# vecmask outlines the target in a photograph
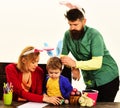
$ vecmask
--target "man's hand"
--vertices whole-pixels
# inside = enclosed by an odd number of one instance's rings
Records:
[[[72,77],[74,80],[78,80],[79,82],[80,76],[80,70],[77,68],[72,68]]]
[[[78,68],[74,68],[76,67],[76,62],[74,60],[67,56],[62,56],[61,59],[62,63],[67,66],[71,67],[72,71],[72,76],[74,80],[79,80],[80,78],[80,70]]]
[[[67,66],[71,67],[75,67],[76,66],[76,62],[74,60],[67,56],[62,56],[61,59],[62,63]]]

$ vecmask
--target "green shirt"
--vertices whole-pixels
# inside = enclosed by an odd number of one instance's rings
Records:
[[[62,55],[68,55],[70,51],[74,57],[75,57],[77,61],[83,61],[90,60],[92,57],[103,56],[103,58],[102,67],[100,69],[96,70],[81,70],[83,75],[83,78],[87,87],[94,87],[95,83],[98,87],[99,86],[103,85],[111,81],[116,78],[119,74],[117,65],[115,61],[110,54],[105,45],[102,35],[95,29],[91,28],[87,26],[85,26],[84,29],[84,35],[82,39],[76,40],[72,40],[69,30],[65,32],[65,35],[63,41]]]

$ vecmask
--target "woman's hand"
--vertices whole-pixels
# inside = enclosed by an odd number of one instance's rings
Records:
[[[59,97],[53,96],[49,97],[48,95],[44,94],[43,97],[44,95],[43,100],[45,102],[50,103],[54,105],[60,105],[61,103],[61,99]]]

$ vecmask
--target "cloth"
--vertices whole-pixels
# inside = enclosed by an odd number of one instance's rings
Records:
[[[76,61],[76,68],[79,68],[83,70],[95,70],[101,68],[102,64],[102,58],[104,57],[101,56],[97,56],[99,57],[92,57],[92,59],[85,61]]]
[[[65,33],[63,41],[63,46],[61,55],[68,55],[70,51],[77,61],[82,61],[87,62],[87,60],[91,60],[93,56],[94,57],[103,57],[102,60],[102,67],[99,69],[94,70],[90,70],[89,66],[88,65],[88,70],[85,66],[86,70],[81,69],[83,76],[83,78],[87,87],[94,87],[95,85],[100,86],[108,83],[114,79],[118,76],[119,76],[118,67],[115,61],[110,54],[105,45],[102,35],[95,29],[91,28],[87,26],[85,26],[84,29],[84,33],[82,38],[78,40],[72,40],[71,35],[70,37],[70,32],[68,29]]]
[[[31,87],[29,92],[25,91],[22,87],[21,85],[22,79],[22,72],[21,72],[16,68],[16,64],[12,63],[14,64],[8,64],[5,69],[6,73],[7,80],[8,82],[12,82],[13,86],[13,100],[17,100],[19,96],[20,97],[26,99],[28,101],[38,102],[42,102],[43,100],[43,94],[42,96],[43,90],[42,92],[43,88],[43,87],[44,73],[42,69],[43,68],[37,67],[35,71],[31,73],[32,83]]]
[[[90,89],[94,89],[99,91],[98,99],[97,97],[97,102],[114,102],[114,100],[116,96],[117,92],[119,89],[119,77],[116,78],[110,82],[104,85],[97,87],[92,88]]]
[[[22,80],[21,85],[23,89],[27,92],[29,92],[29,91],[31,87],[32,82],[31,77],[31,72],[27,72],[29,73],[22,73]],[[18,101],[28,101],[26,99],[18,97]]]
[[[56,96],[61,97],[62,96],[61,93],[59,83],[59,79],[60,78],[56,79],[49,78],[46,85],[47,91],[47,95],[50,96]]]
[[[61,75],[59,78],[59,84],[61,93],[63,97],[63,98],[68,99],[72,90],[73,90],[73,88],[71,84],[68,79],[68,78],[65,77]],[[46,85],[49,78],[49,76],[47,76],[45,82],[44,92],[47,93],[47,90]]]

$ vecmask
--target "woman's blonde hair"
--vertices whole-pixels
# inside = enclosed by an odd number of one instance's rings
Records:
[[[34,51],[30,53],[26,54],[25,55],[26,52],[34,50],[34,47],[32,46],[28,46],[24,48],[19,56],[18,60],[17,67],[20,71],[26,71],[26,68],[24,62],[23,64],[23,59],[27,60],[28,63],[32,62],[30,61],[35,61],[38,56],[39,56],[40,52],[38,51],[39,52],[34,52]]]

